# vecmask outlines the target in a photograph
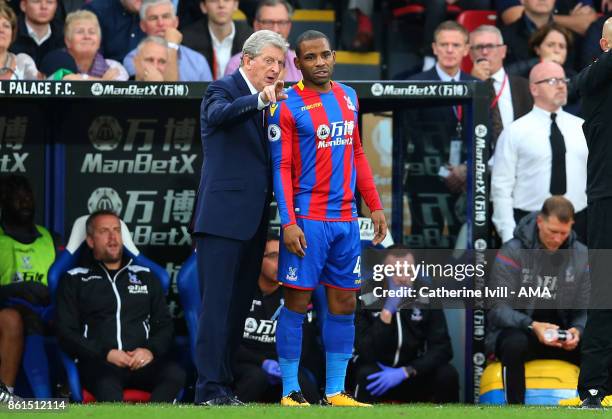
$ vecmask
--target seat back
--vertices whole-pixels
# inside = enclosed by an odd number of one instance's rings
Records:
[[[482,25],[496,25],[497,17],[496,11],[492,10],[466,10],[459,14],[456,21],[463,26],[470,32]],[[473,63],[469,55],[463,58],[461,66],[461,70],[469,74],[473,68]]]
[[[74,222],[68,242],[64,250],[57,256],[56,260],[50,268],[48,275],[48,284],[52,298],[54,298],[58,283],[62,276],[69,270],[77,266],[82,250],[86,248],[86,221],[89,215],[85,215],[80,217]],[[126,224],[121,219],[121,230],[124,249],[124,252],[132,258],[135,264],[141,265],[149,268],[159,280],[166,295],[170,285],[170,277],[165,269],[142,254],[135,245],[133,241],[129,230]]]

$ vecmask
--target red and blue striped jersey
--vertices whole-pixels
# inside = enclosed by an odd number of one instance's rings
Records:
[[[361,144],[358,127],[358,103],[356,93],[351,87],[333,81],[330,92],[322,93],[306,88],[301,81],[287,90],[288,99],[269,107],[267,114],[267,134],[271,149],[274,184],[274,190],[283,227],[295,223],[295,217],[326,221],[351,221],[357,218],[355,191],[356,186],[371,211],[383,208],[377,192],[370,168]]]

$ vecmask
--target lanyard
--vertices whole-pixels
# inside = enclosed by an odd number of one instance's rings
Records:
[[[493,109],[497,105],[500,98],[503,92],[507,82],[508,78],[508,76],[506,72],[499,92],[493,100],[490,106],[490,109]]]

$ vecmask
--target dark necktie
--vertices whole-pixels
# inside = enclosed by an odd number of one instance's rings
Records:
[[[500,134],[503,129],[503,124],[499,108],[499,103],[495,103],[495,104],[490,110],[490,114],[492,134],[492,147],[494,148],[497,140]],[[494,79],[490,77],[487,81],[489,90],[489,94],[491,99],[491,105],[493,102],[497,96],[494,86]]]
[[[550,193],[553,195],[561,195],[565,194],[567,188],[566,173],[566,164],[565,160],[566,150],[564,138],[556,122],[557,113],[551,113],[550,143],[552,155],[551,164],[551,170]]]

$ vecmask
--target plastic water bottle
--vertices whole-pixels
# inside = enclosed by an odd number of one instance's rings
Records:
[[[548,342],[559,341],[563,342],[564,341],[573,340],[573,334],[566,330],[562,330],[549,328],[544,331],[544,339]]]

